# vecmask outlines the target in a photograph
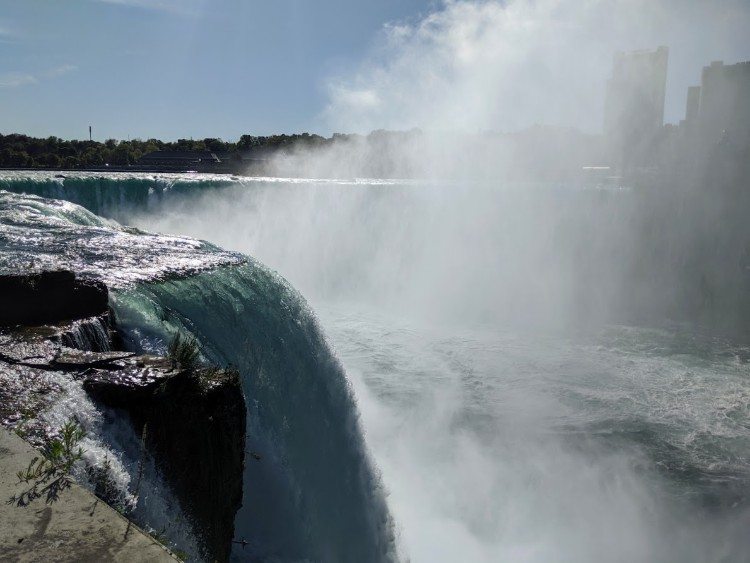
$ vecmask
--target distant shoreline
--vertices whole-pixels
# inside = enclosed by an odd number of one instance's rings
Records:
[[[0,167],[0,171],[39,172],[75,173],[84,172],[128,172],[151,173],[174,173],[178,174],[191,173],[204,173],[225,175],[232,176],[245,176],[250,175],[240,171],[216,170],[203,170],[181,169],[153,167],[133,166],[126,167],[118,166],[110,166],[106,167],[76,168],[24,167]],[[252,176],[265,176],[259,173]]]

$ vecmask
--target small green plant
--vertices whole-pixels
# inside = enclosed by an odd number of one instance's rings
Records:
[[[71,419],[62,426],[59,432],[59,437],[50,441],[43,451],[42,457],[35,456],[24,471],[19,471],[17,475],[19,482],[33,483],[31,487],[19,495],[12,496],[9,502],[23,506],[46,493],[48,502],[52,502],[58,499],[60,491],[70,487],[71,481],[70,472],[76,462],[81,461],[84,451],[78,444],[85,436],[85,432],[76,422]]]
[[[191,371],[195,370],[199,365],[200,361],[200,349],[197,340],[192,336],[184,336],[181,332],[176,332],[169,343],[168,350],[168,356],[174,365],[186,370]]]

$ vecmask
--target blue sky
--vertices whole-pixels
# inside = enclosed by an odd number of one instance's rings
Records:
[[[97,138],[215,136],[233,139],[246,132],[261,134],[327,129],[318,117],[326,101],[325,79],[333,73],[356,64],[368,49],[384,23],[416,17],[432,3],[428,0],[381,0],[362,2],[343,0],[125,0],[108,2],[92,0],[0,0],[0,131],[75,138],[85,136],[90,122]]]
[[[0,132],[85,139],[89,123],[93,125],[95,138],[237,138],[242,134],[364,132],[374,129],[515,130],[537,123],[576,126],[589,131],[601,130],[605,84],[614,51],[656,47],[662,44],[670,46],[666,120],[677,123],[684,113],[686,87],[699,82],[701,67],[712,60],[750,60],[750,2],[744,0],[53,0],[0,0]]]

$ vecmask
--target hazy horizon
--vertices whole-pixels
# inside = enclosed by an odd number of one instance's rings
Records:
[[[0,132],[85,139],[92,124],[95,139],[159,138],[164,139],[217,137],[235,141],[241,134],[312,133],[365,133],[377,129],[477,132],[521,130],[536,124],[576,127],[592,134],[601,130],[605,86],[614,52],[669,46],[670,54],[664,122],[677,124],[684,114],[687,86],[699,84],[702,67],[717,59],[730,63],[750,59],[750,8],[743,1],[702,2],[597,0],[583,4],[559,0],[525,1],[416,0],[359,5],[333,0],[317,3],[314,8],[289,0],[268,5],[257,3],[154,0],[78,0],[61,5],[40,0],[22,3],[0,0],[0,105]]]

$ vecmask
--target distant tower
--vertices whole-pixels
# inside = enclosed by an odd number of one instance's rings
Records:
[[[649,148],[663,125],[667,70],[668,64],[668,47],[660,46],[654,51],[647,50],[615,53],[612,75],[607,84],[604,130],[608,140],[612,156],[621,169],[648,164]]]
[[[93,126],[89,125],[89,133],[90,141],[92,141],[92,127]]]
[[[700,105],[701,87],[699,86],[692,86],[688,88],[686,108],[685,121],[689,124],[694,123],[698,118]]]
[[[750,147],[750,61],[725,66],[722,61],[715,61],[703,68],[698,117],[701,138],[708,143],[716,143],[726,136],[733,144],[743,147]]]

